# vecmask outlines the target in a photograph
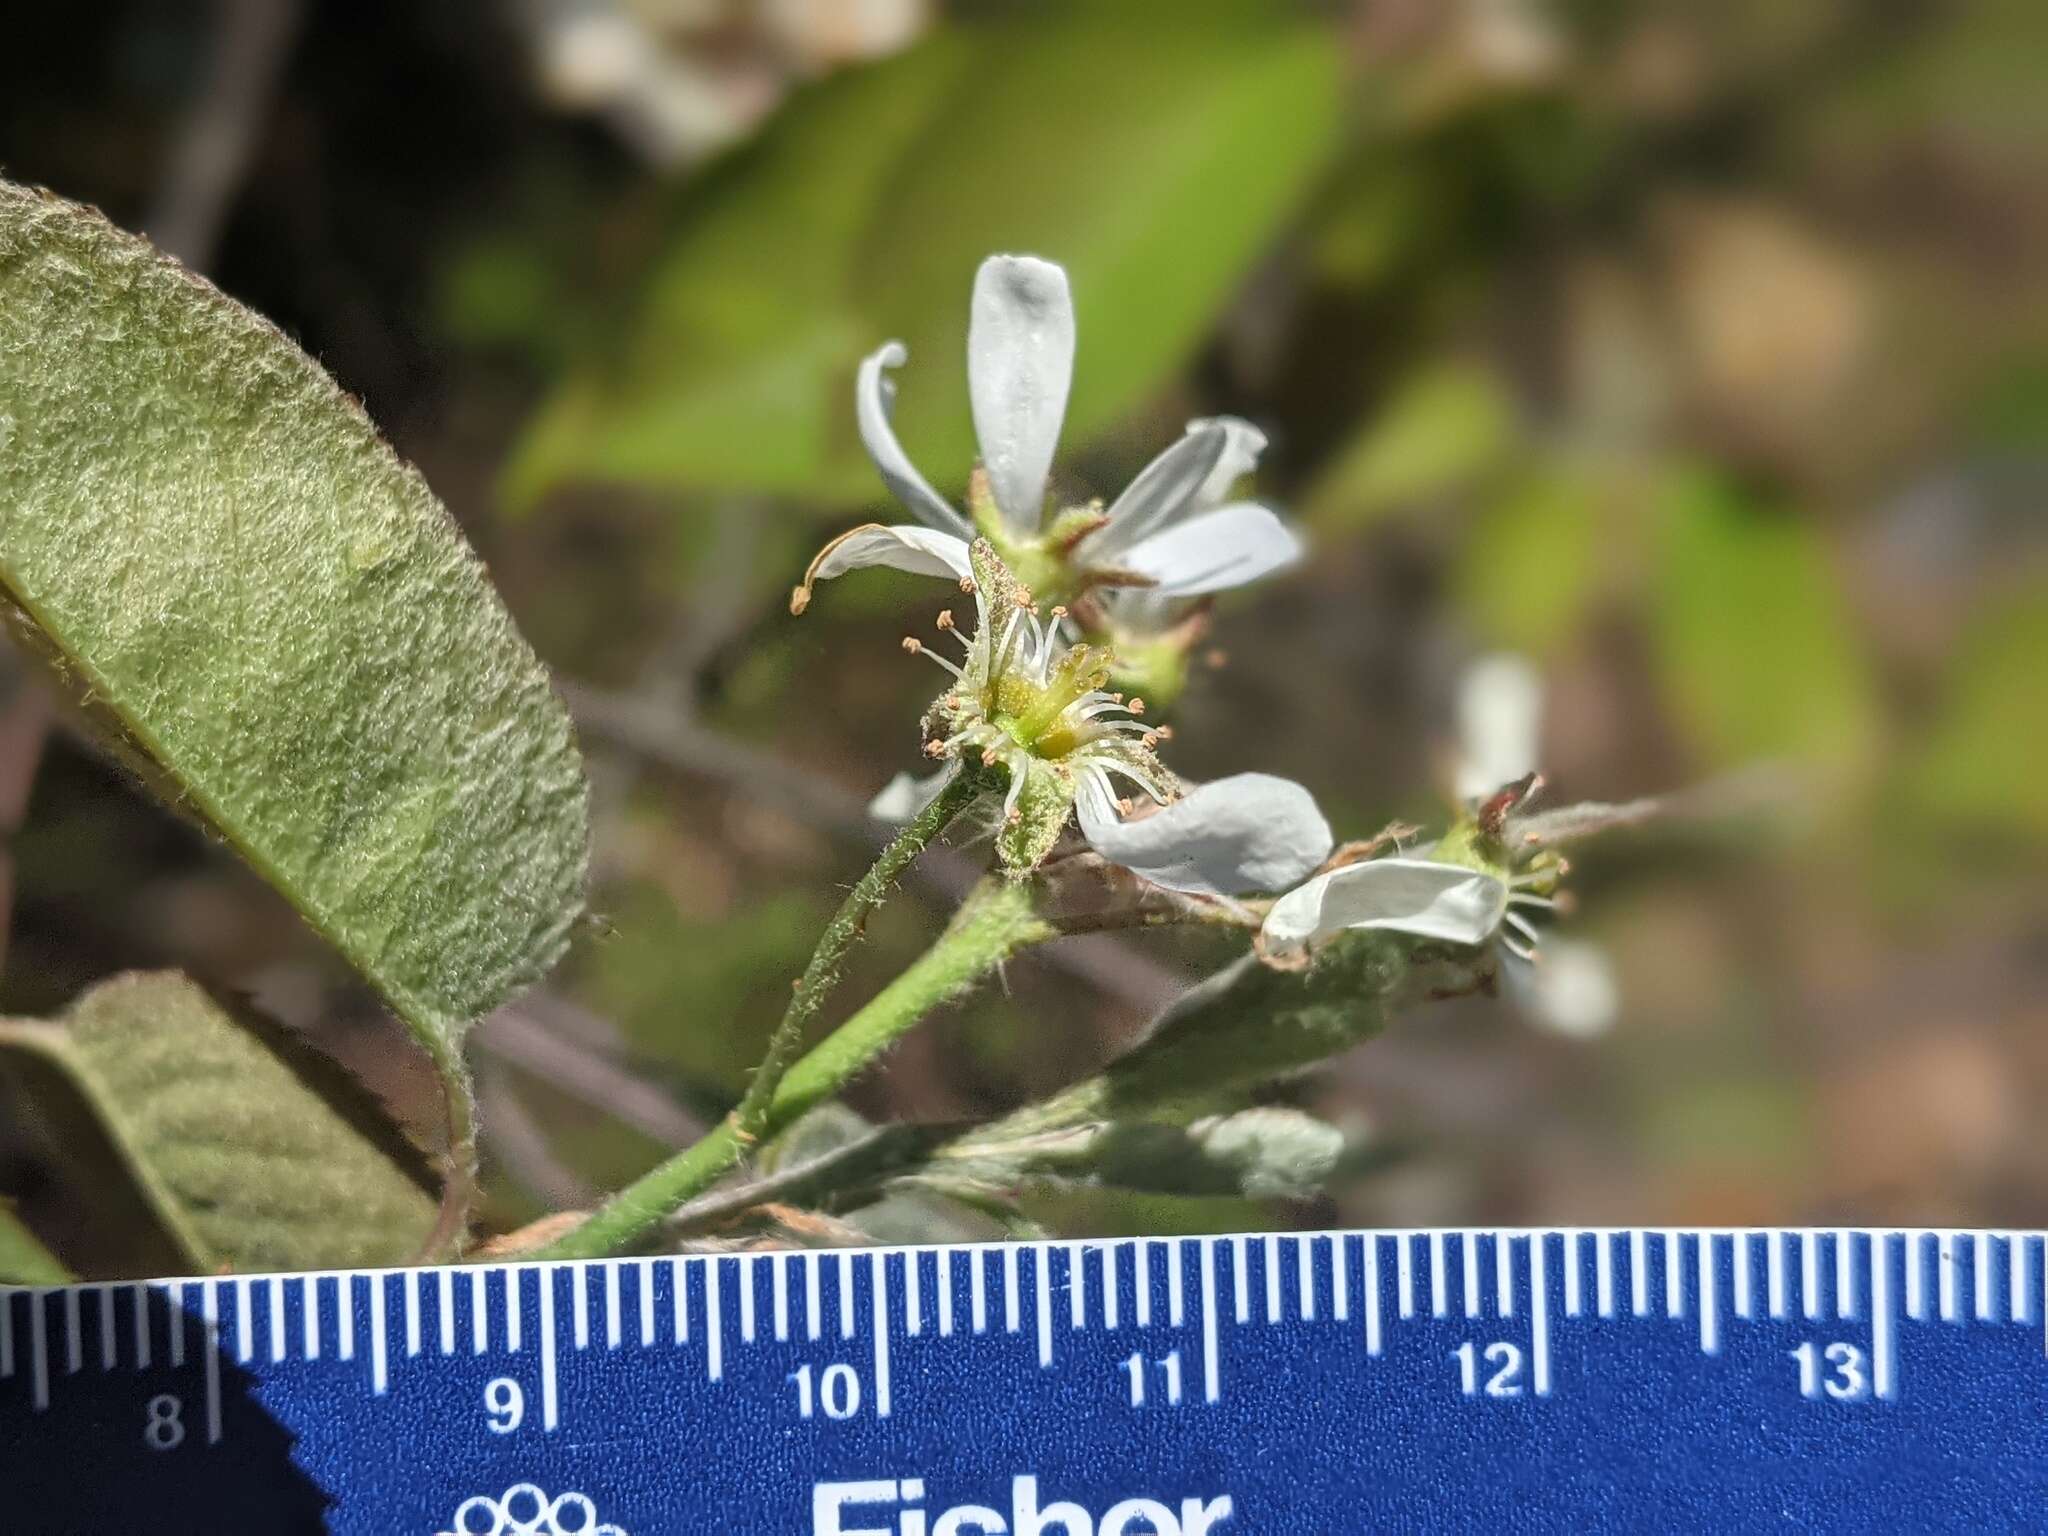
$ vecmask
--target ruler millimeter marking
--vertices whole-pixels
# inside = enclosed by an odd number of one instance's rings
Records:
[[[2048,1256],[2039,1233],[1864,1230],[1573,1230],[1287,1234],[720,1256],[0,1289],[0,1488],[9,1489],[11,1531],[220,1530],[225,1507],[248,1529],[455,1532],[795,1531],[827,1536],[1138,1536],[1367,1530],[1389,1522],[1440,1529],[1843,1528],[1980,1529],[2042,1507],[2048,1492]]]

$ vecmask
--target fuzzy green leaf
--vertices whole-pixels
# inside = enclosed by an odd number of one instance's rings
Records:
[[[1242,1195],[1251,1198],[1305,1199],[1322,1188],[1337,1168],[1346,1146],[1343,1132],[1301,1111],[1283,1107],[1258,1107],[1201,1118],[1189,1124],[1137,1121],[1090,1124],[1064,1136],[1026,1136],[1010,1147],[994,1139],[977,1141],[975,1161],[958,1166],[939,1165],[942,1177],[966,1177],[1006,1188],[1044,1178],[1180,1196]]]
[[[70,1272],[40,1241],[15,1214],[4,1199],[0,1197],[0,1283],[32,1285],[62,1285],[70,1282],[73,1277]]]
[[[61,1024],[0,1021],[0,1054],[24,1053],[60,1074],[106,1137],[157,1219],[196,1271],[325,1268],[402,1262],[418,1253],[435,1223],[436,1201],[424,1188],[419,1156],[347,1075],[265,1019],[231,1013],[177,973],[132,973],[101,984],[79,998]]]
[[[73,687],[126,759],[173,804],[217,830],[375,984],[453,1076],[462,1028],[553,965],[581,908],[587,843],[586,788],[567,715],[451,517],[330,378],[272,326],[87,209],[0,182],[0,582],[22,635]]]

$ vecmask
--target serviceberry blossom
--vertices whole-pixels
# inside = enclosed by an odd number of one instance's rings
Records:
[[[1275,901],[1262,924],[1260,944],[1267,955],[1282,960],[1303,955],[1349,931],[1380,930],[1476,948],[1496,941],[1513,961],[1534,962],[1540,938],[1527,913],[1556,910],[1555,890],[1569,866],[1548,848],[1529,852],[1513,847],[1507,832],[1507,816],[1524,806],[1542,784],[1534,774],[1502,789],[1433,844],[1409,854],[1366,859],[1322,871]]]
[[[987,538],[1020,581],[1047,603],[1076,604],[1099,592],[1140,591],[1147,601],[1119,618],[1132,632],[1156,633],[1191,599],[1255,581],[1297,561],[1300,540],[1271,510],[1254,502],[1229,500],[1231,489],[1254,465],[1266,439],[1253,425],[1234,418],[1197,419],[1111,503],[1061,508],[1048,519],[1048,483],[1072,375],[1076,331],[1067,276],[1060,266],[1030,256],[996,255],[982,263],[974,283],[967,351],[969,393],[981,456],[964,515],[932,488],[901,448],[889,423],[895,387],[888,373],[908,360],[904,345],[892,340],[862,361],[856,384],[857,421],[863,441],[889,489],[917,521],[917,526],[864,525],[831,542],[816,558],[791,603],[801,613],[815,583],[869,565],[962,579],[970,575],[969,545],[976,536]]]
[[[953,679],[925,716],[926,754],[947,764],[937,776],[919,782],[900,775],[874,803],[877,816],[906,819],[961,771],[1000,769],[1006,782],[996,845],[1003,865],[1023,875],[1043,861],[1072,821],[1095,852],[1159,886],[1207,896],[1285,889],[1328,858],[1333,836],[1308,791],[1290,781],[1265,774],[1242,774],[1185,790],[1156,753],[1170,729],[1145,724],[1143,699],[1105,691],[1113,659],[1104,647],[1065,640],[1057,607],[1044,616],[986,539],[971,545],[968,587],[974,597],[978,625],[970,638],[943,612],[938,627],[963,649],[958,663],[911,638],[905,648],[935,660]]]

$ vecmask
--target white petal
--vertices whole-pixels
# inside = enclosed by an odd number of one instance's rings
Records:
[[[1151,578],[1156,585],[1146,590],[1165,596],[1192,596],[1248,584],[1296,563],[1304,550],[1299,536],[1269,509],[1255,503],[1235,503],[1186,519],[1160,531],[1129,549],[1118,562],[1122,567]]]
[[[850,531],[824,548],[806,576],[806,585],[861,568],[884,566],[918,574],[959,578],[971,575],[968,540],[954,534],[919,527],[870,524]]]
[[[966,519],[930,486],[900,447],[889,421],[896,387],[885,371],[902,365],[907,359],[907,350],[900,341],[891,341],[864,359],[857,374],[856,409],[858,426],[863,443],[889,489],[912,515],[927,526],[967,536],[970,530]]]
[[[1468,666],[1461,680],[1456,703],[1460,746],[1456,791],[1464,799],[1482,798],[1536,770],[1538,764],[1544,689],[1537,667],[1518,655],[1503,653],[1485,657]]]
[[[1209,507],[1220,504],[1231,492],[1242,478],[1253,471],[1268,442],[1266,434],[1251,423],[1237,417],[1224,416],[1190,421],[1187,430],[1191,433],[1212,428],[1220,428],[1226,432],[1226,445],[1214,468],[1196,492],[1195,501],[1198,506]]]
[[[1510,996],[1536,1024],[1572,1038],[1593,1038],[1610,1030],[1619,1012],[1619,988],[1610,960],[1602,947],[1584,940],[1551,940],[1545,944],[1536,963],[1509,958],[1501,970]]]
[[[1066,274],[1060,266],[1028,256],[992,256],[980,266],[974,287],[968,342],[969,389],[976,432],[995,501],[1007,520],[1020,531],[1035,532],[1040,522],[1047,484],[1068,397],[1075,347],[1074,317]]]
[[[933,802],[959,770],[959,764],[953,763],[936,773],[921,779],[906,773],[897,773],[869,804],[867,812],[871,819],[892,824],[907,824]]]
[[[1262,928],[1268,946],[1282,952],[1320,943],[1350,928],[1386,929],[1469,946],[1484,943],[1497,928],[1505,912],[1507,888],[1501,881],[1478,871],[1422,859],[1388,858],[1345,866],[1316,877],[1277,900]]]
[[[1308,791],[1292,781],[1265,774],[1247,773],[1211,782],[1151,814],[1126,822],[1104,796],[1080,795],[1076,805],[1082,831],[1097,852],[1157,884],[1181,891],[1226,895],[1281,889],[1303,877],[1327,857],[1333,844],[1331,831]]]
[[[1081,544],[1080,553],[1087,562],[1098,565],[1117,564],[1116,557],[1174,519],[1198,507],[1197,497],[1229,449],[1231,432],[1219,423],[1195,427],[1152,460],[1106,510],[1107,523]]]

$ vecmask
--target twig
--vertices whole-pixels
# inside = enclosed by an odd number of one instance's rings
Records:
[[[21,828],[54,715],[53,701],[46,689],[15,672],[12,695],[0,709],[0,965],[4,963],[12,922],[15,887],[12,841]]]
[[[566,1039],[528,1012],[531,999],[496,1010],[473,1034],[480,1051],[539,1078],[616,1118],[662,1145],[679,1148],[690,1144],[703,1134],[706,1124],[677,1106],[667,1094],[582,1042]]]
[[[555,1155],[546,1135],[510,1081],[510,1073],[503,1063],[490,1063],[478,1070],[477,1094],[486,1147],[506,1173],[552,1210],[577,1210],[593,1204],[598,1193]]]
[[[1554,847],[1608,831],[1655,822],[1697,822],[1721,819],[1792,803],[1801,791],[1801,780],[1794,770],[1779,764],[1760,764],[1667,794],[1618,803],[1586,802],[1507,820],[1507,835],[1511,842]]]
[[[191,109],[170,152],[166,173],[144,228],[154,243],[196,271],[209,267],[226,215],[242,182],[258,136],[269,115],[276,88],[304,18],[304,0],[214,0],[215,45],[206,75],[194,93]]]

